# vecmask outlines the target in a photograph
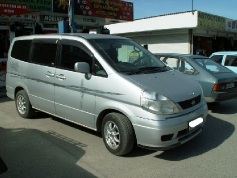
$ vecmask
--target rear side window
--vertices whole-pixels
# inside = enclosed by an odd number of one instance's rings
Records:
[[[223,55],[215,55],[211,57],[212,60],[220,64],[222,63]]]
[[[57,44],[49,43],[34,43],[34,45],[32,57],[32,62],[35,63],[48,66],[54,66],[55,64],[57,48]]]
[[[237,66],[237,56],[227,55],[226,58],[225,62],[225,66]]]
[[[11,53],[11,57],[15,58],[19,60],[28,62],[29,61],[29,57],[30,51],[32,40],[18,40],[20,41],[15,41],[14,45],[13,45]]]

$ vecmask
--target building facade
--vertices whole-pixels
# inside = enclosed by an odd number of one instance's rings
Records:
[[[7,51],[10,43],[13,38],[18,36],[27,35],[38,33],[58,33],[58,22],[68,18],[71,20],[69,15],[69,2],[73,4],[74,13],[74,21],[79,32],[86,28],[89,29],[95,29],[100,28],[108,24],[131,21],[133,20],[133,3],[119,0],[52,0],[1,0],[0,5],[0,36],[1,44],[0,59]]]
[[[188,12],[184,12],[164,15],[135,20],[135,21],[116,24],[107,25],[106,27],[110,30],[111,34],[132,38],[139,43],[146,46],[151,52],[158,53],[178,53],[199,54],[203,54],[209,56],[213,52],[223,50],[236,50],[237,44],[237,21],[230,19],[199,11],[192,11]]]
[[[69,15],[69,4],[73,4],[73,20],[76,25],[76,32],[81,32],[86,29],[86,31],[91,30],[98,30],[102,29],[105,25],[110,24],[131,21],[133,20],[133,3],[119,0],[39,0],[1,0],[0,5],[0,87],[5,86],[5,75],[7,56],[9,47],[11,42],[14,37],[25,35],[37,34],[54,33],[58,33],[59,29],[59,23],[66,19],[70,21],[72,16]]]

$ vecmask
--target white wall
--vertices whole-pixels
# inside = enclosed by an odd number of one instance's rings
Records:
[[[166,15],[136,20],[132,22],[119,23],[115,24],[107,25],[106,26],[110,31],[111,34],[116,34],[131,33],[138,32],[153,31],[158,30],[175,29],[192,28],[196,28],[198,24],[198,16],[197,11],[192,12],[188,12],[173,14]]]
[[[148,44],[148,50],[154,53],[185,53],[185,54],[189,53],[189,42],[188,33],[182,33],[184,34],[179,34],[159,35],[151,36],[147,38],[143,37],[132,37],[132,39],[139,43],[143,45],[146,44]]]

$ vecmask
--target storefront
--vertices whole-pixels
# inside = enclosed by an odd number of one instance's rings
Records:
[[[64,20],[68,15],[68,0],[40,0],[42,1],[34,0],[2,0],[0,4],[0,58],[6,58],[8,49],[11,41],[15,37],[25,35],[47,33],[58,33],[58,22]],[[112,0],[108,1],[102,0],[74,0],[74,20],[77,25],[78,32],[80,32],[84,29],[98,29],[108,24],[130,21],[133,21],[133,3],[119,0]]]
[[[106,27],[110,30],[111,34],[128,37],[133,39],[139,43],[146,46],[151,52],[158,53],[180,53],[201,54],[209,56],[213,52],[223,50],[236,50],[237,31],[236,28],[237,22],[233,20],[218,16],[198,11],[189,11],[191,12],[186,12],[164,15],[136,20],[132,22],[128,22],[116,24],[107,25]]]
[[[194,54],[198,54],[201,53],[201,54],[209,56],[212,52],[221,51],[231,51],[236,50],[237,44],[236,42],[237,38],[237,25],[236,21],[222,17],[202,12],[198,12],[198,26],[193,31],[193,50]]]
[[[71,18],[68,15],[68,4],[69,0],[1,0],[0,5],[0,74],[6,70],[7,53],[11,42],[14,37],[25,35],[37,34],[58,33],[58,23],[66,18]],[[79,0],[74,0],[74,21],[76,24],[77,32],[81,32],[85,29],[92,30],[97,30],[103,27],[108,24],[118,23],[122,22],[133,21],[133,3],[119,0],[85,0],[77,1]]]

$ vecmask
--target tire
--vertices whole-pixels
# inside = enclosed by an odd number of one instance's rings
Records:
[[[21,91],[17,92],[15,101],[16,107],[17,110],[19,115],[24,118],[29,118],[33,116],[34,115],[34,111],[31,104],[29,100],[29,98],[25,90],[19,90]]]
[[[220,102],[214,102],[212,103],[207,103],[208,107],[212,108],[219,107],[220,106]]]
[[[120,156],[127,154],[131,151],[135,143],[135,137],[132,125],[128,118],[125,116],[119,113],[110,113],[105,116],[103,121],[102,124],[102,135],[104,143],[106,147],[111,153],[115,155]]]

